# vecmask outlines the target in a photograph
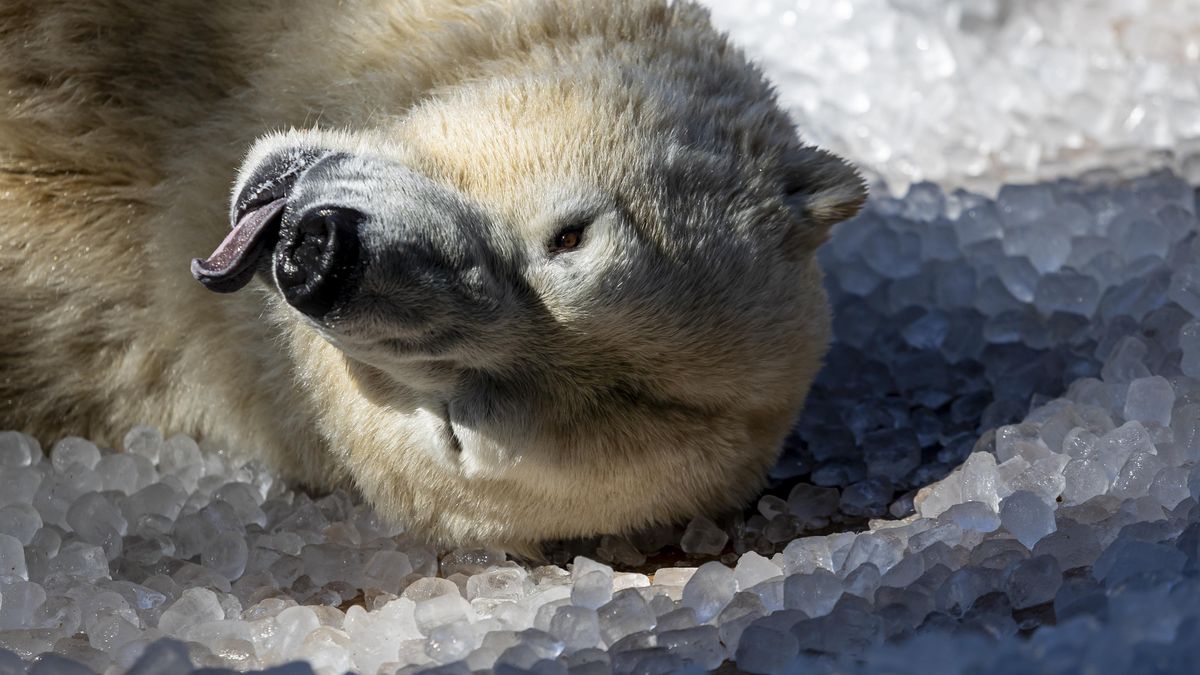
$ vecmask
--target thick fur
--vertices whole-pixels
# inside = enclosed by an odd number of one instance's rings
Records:
[[[260,0],[253,2],[0,0],[0,404],[0,427],[23,429],[47,441],[71,432],[116,444],[131,424],[146,423],[259,453],[294,479],[317,487],[351,483],[382,511],[447,544],[488,543],[523,550],[541,539],[620,531],[735,506],[758,490],[818,368],[829,336],[828,312],[813,252],[833,223],[854,214],[866,195],[854,171],[830,155],[802,145],[760,73],[710,27],[706,13],[690,3],[659,0]],[[340,173],[304,179],[306,195],[363,195],[373,259],[363,284],[373,295],[327,321],[310,321],[287,305],[267,275],[233,296],[211,294],[190,278],[188,260],[208,254],[227,232],[230,197],[265,156],[303,149],[345,153]],[[444,288],[400,283],[407,265],[396,247],[414,237],[446,257]],[[422,306],[421,326],[451,327],[457,342],[441,351],[412,342],[403,318]],[[591,222],[579,250],[552,257],[544,244],[564,222],[582,215]]]

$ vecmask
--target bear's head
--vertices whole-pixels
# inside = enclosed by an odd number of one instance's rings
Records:
[[[731,49],[699,59],[683,50],[657,63],[598,48],[497,64],[492,71],[434,92],[415,106],[344,130],[292,130],[264,136],[250,152],[237,182],[231,214],[234,230],[211,258],[193,264],[196,277],[215,290],[236,290],[258,275],[313,417],[315,428],[364,494],[383,512],[448,543],[493,543],[519,549],[538,540],[622,531],[740,505],[760,489],[821,362],[829,337],[829,315],[814,252],[832,224],[854,214],[866,198],[863,183],[847,163],[801,142],[759,73]]]

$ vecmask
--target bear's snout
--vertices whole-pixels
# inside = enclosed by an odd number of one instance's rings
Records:
[[[326,206],[311,210],[283,224],[274,257],[275,279],[286,301],[299,311],[314,319],[321,319],[331,311],[338,301],[351,295],[360,275],[363,259],[358,230],[366,216],[352,208]]]

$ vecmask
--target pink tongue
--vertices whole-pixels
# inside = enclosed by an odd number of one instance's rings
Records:
[[[285,206],[285,198],[279,198],[245,214],[208,259],[192,259],[191,270],[194,277],[208,289],[218,292],[234,292],[245,286],[251,279],[258,261],[267,248],[266,242],[277,234],[277,221]]]

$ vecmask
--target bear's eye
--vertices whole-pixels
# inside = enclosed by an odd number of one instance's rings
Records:
[[[554,254],[576,249],[582,244],[584,231],[586,227],[586,223],[573,223],[573,224],[560,230],[553,238],[549,245],[549,252]]]

